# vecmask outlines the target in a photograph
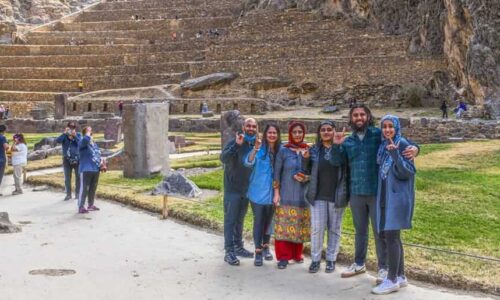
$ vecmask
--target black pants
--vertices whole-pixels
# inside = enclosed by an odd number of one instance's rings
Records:
[[[442,116],[443,120],[444,118],[448,118],[448,114],[447,110],[443,110],[442,112]]]
[[[390,230],[388,231],[383,231],[382,234],[383,238],[385,238],[387,250],[388,272],[388,278],[394,282],[398,276],[404,276],[404,253],[400,235],[401,230]]]
[[[247,213],[249,200],[244,194],[238,193],[224,192],[224,228],[225,252],[232,252],[236,249],[243,247],[243,225],[246,213]]]
[[[264,205],[258,204],[251,202],[251,205],[253,213],[253,237],[256,250],[257,249],[262,249],[264,245],[269,244],[270,240],[270,235],[268,229],[272,222],[274,211],[273,205]]]
[[[0,161],[0,185],[2,182],[5,170],[6,165],[6,161]]]
[[[99,178],[99,171],[95,172],[82,172],[80,175],[80,180],[81,184],[80,189],[79,199],[78,203],[80,209],[84,207],[86,198],[88,197],[88,207],[94,205],[94,200],[98,182]]]
[[[66,195],[70,197],[71,197],[71,181],[73,171],[75,174],[75,197],[79,197],[80,185],[80,175],[78,171],[79,167],[78,163],[73,165],[72,166],[67,158],[63,158],[63,166],[65,181],[65,185]]]

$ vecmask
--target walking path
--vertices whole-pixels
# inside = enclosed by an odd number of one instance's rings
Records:
[[[398,293],[383,297],[376,297],[369,293],[374,280],[370,275],[362,275],[349,279],[340,279],[341,266],[332,275],[322,272],[312,275],[307,273],[308,258],[303,265],[291,265],[285,270],[278,270],[274,262],[265,264],[262,268],[254,268],[252,259],[243,259],[240,267],[231,267],[222,261],[223,236],[169,220],[159,220],[156,216],[111,202],[96,200],[101,211],[83,215],[76,214],[76,200],[62,201],[64,193],[49,191],[33,192],[27,186],[23,195],[0,197],[0,211],[7,211],[13,223],[25,224],[21,233],[0,235],[0,299],[113,299],[288,299],[473,299],[481,295],[453,293],[439,287],[412,284]],[[1,187],[5,196],[11,188],[12,178],[8,175]],[[77,272],[71,275],[62,276],[30,275],[30,271],[55,275]]]

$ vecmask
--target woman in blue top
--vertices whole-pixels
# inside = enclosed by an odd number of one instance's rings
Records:
[[[88,211],[95,211],[100,210],[94,204],[94,199],[98,183],[100,170],[103,163],[98,145],[93,141],[92,134],[92,128],[88,126],[83,128],[82,133],[83,137],[78,144],[80,162],[79,160],[80,184],[80,191],[78,205],[79,213],[88,213]],[[83,206],[88,195],[88,205],[87,209]]]
[[[278,126],[274,125],[267,125],[264,131],[263,137],[263,141],[257,137],[253,148],[244,159],[245,167],[254,168],[250,177],[249,187],[247,195],[250,201],[253,213],[253,235],[255,247],[255,257],[254,266],[263,266],[263,255],[266,260],[272,260],[273,257],[269,250],[269,245],[270,239],[269,228],[271,225],[274,212],[273,203],[273,172],[274,158],[281,146],[280,133]]]
[[[408,285],[404,272],[404,254],[400,234],[401,229],[411,229],[414,209],[415,192],[414,183],[416,170],[413,161],[406,158],[402,155],[402,151],[410,144],[406,139],[401,136],[399,119],[395,116],[387,115],[381,119],[382,135],[382,142],[377,153],[377,162],[379,166],[378,187],[376,203],[376,229],[386,241],[388,265],[388,274],[386,279],[378,286],[372,289],[373,294],[388,294],[396,291],[400,288]]]

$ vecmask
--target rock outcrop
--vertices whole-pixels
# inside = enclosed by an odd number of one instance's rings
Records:
[[[500,99],[500,7],[497,0],[426,0],[416,1],[396,0],[392,1],[380,0],[246,0],[243,5],[243,9],[247,11],[254,9],[269,9],[282,10],[290,8],[297,8],[305,10],[316,10],[324,17],[337,17],[349,18],[354,27],[375,26],[390,35],[408,35],[410,42],[408,51],[416,55],[429,54],[437,55],[441,54],[446,57],[452,77],[450,83],[455,89],[466,91],[460,94],[467,98],[471,103],[480,104],[487,103],[493,113]]]

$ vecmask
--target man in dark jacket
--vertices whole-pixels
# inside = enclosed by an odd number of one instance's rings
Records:
[[[55,141],[62,144],[62,153],[65,182],[66,197],[63,199],[66,201],[71,199],[71,181],[72,173],[74,170],[75,176],[75,199],[78,198],[80,187],[79,162],[79,155],[78,144],[81,139],[81,134],[76,132],[76,125],[74,121],[69,121],[64,131]]]
[[[382,282],[387,275],[387,252],[385,242],[376,232],[375,228],[376,220],[376,199],[378,180],[377,152],[381,142],[381,130],[374,126],[373,117],[370,110],[364,104],[355,104],[350,111],[350,125],[353,131],[352,135],[346,137],[344,132],[334,132],[334,143],[330,162],[335,165],[341,165],[348,163],[350,175],[350,204],[355,231],[355,262],[345,271],[340,276],[345,278],[366,272],[365,264],[368,244],[368,226],[370,222],[374,233],[379,272],[377,276],[377,283]],[[418,154],[419,149],[413,145],[406,148],[403,153],[407,158],[412,159]]]
[[[253,253],[244,249],[242,236],[244,219],[248,208],[248,203],[247,192],[251,173],[251,169],[244,167],[244,158],[250,152],[254,145],[257,132],[257,123],[252,117],[245,120],[242,133],[237,133],[235,139],[229,141],[222,151],[220,158],[224,166],[224,223],[225,255],[224,260],[231,265],[239,265],[239,260],[237,256],[253,258]]]

